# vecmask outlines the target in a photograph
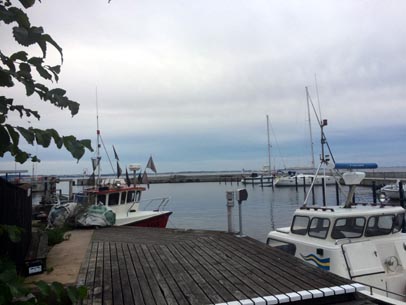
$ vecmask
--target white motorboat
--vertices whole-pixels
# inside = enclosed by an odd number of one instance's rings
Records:
[[[405,223],[405,209],[399,206],[390,206],[386,204],[369,205],[363,204],[354,204],[352,200],[355,188],[366,175],[361,172],[349,172],[342,175],[346,184],[351,186],[345,204],[341,206],[306,206],[306,200],[302,207],[296,210],[290,227],[276,229],[268,234],[267,244],[273,247],[278,248],[311,264],[362,284],[369,287],[363,292],[376,299],[393,304],[405,304],[406,300],[406,235],[403,231]]]
[[[249,174],[251,175],[245,176],[241,179],[241,183],[246,185],[249,184],[257,184],[269,186],[272,186],[274,180],[274,176],[273,175],[254,173]]]
[[[315,185],[331,185],[336,183],[336,180],[334,176],[322,175],[318,175],[318,176],[311,174],[294,174],[296,175],[285,176],[279,177],[275,182],[275,186],[279,187],[284,186],[304,186],[302,185],[310,186],[313,182],[314,184]]]
[[[392,184],[386,185],[379,190],[380,193],[382,193],[389,198],[395,200],[400,200],[400,195],[399,184],[400,180],[397,180],[396,183]],[[405,196],[406,194],[404,188],[403,190],[403,198],[406,198]]]

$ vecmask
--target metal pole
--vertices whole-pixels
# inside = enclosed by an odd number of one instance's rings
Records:
[[[242,220],[242,208],[241,210],[242,201],[239,200],[238,202],[239,210],[239,236],[242,237],[243,235]]]

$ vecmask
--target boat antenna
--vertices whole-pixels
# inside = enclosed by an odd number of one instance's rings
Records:
[[[269,115],[266,115],[267,123],[267,131],[268,147],[268,173],[270,176],[271,172],[271,148],[270,137],[269,120]]]
[[[101,160],[100,153],[100,137],[99,120],[98,100],[98,94],[97,85],[96,88],[96,112],[97,130],[97,148],[96,152],[97,164],[97,179],[95,179],[95,186],[97,185],[100,178],[100,158]]]
[[[322,117],[320,104],[319,93],[318,88],[317,75],[315,72],[315,84],[316,92],[318,107],[319,112],[319,116],[320,118]]]
[[[314,150],[314,146],[312,134],[311,120],[310,111],[310,96],[308,91],[308,87],[305,87],[306,92],[307,106],[308,117],[309,129],[310,137],[311,155],[311,165],[313,172],[315,169],[315,165]]]

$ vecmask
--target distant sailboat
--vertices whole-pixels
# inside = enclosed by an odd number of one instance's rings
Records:
[[[325,175],[305,174],[298,174],[294,173],[294,174],[287,176],[280,177],[275,181],[275,186],[297,186],[310,185],[313,183],[314,185],[331,184],[336,184],[336,179],[332,176]],[[306,93],[307,109],[309,129],[310,138],[311,156],[311,169],[314,173],[315,169],[314,146],[313,140],[311,123],[310,106],[311,101],[307,86],[305,87]],[[327,126],[327,120],[322,120],[324,121],[318,123],[322,126]],[[323,141],[324,134],[321,135]],[[323,157],[325,152],[322,152]]]
[[[270,138],[269,119],[269,115],[266,115],[267,125],[267,138],[268,142],[267,146],[268,150],[268,165],[264,166],[262,172],[260,173],[252,173],[248,176],[244,176],[241,181],[244,184],[260,184],[263,186],[272,186],[273,184],[274,177],[271,172],[271,147]]]

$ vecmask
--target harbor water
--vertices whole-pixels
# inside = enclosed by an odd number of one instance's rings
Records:
[[[304,188],[286,187],[275,188],[269,187],[261,187],[257,185],[246,185],[230,183],[207,182],[209,183],[172,183],[152,184],[143,194],[142,200],[160,197],[170,197],[171,199],[165,210],[172,211],[167,227],[172,228],[203,230],[214,230],[227,231],[228,227],[227,219],[226,192],[245,188],[248,193],[248,199],[242,203],[242,233],[264,243],[269,231],[279,227],[290,226],[291,219],[295,210],[303,204],[306,194]],[[356,202],[373,202],[371,188],[357,188]],[[330,205],[337,205],[336,186],[326,186],[326,202]],[[233,210],[233,225],[235,233],[239,231],[238,204],[236,200]],[[314,194],[316,205],[323,205],[322,187],[316,186]],[[345,200],[347,187],[344,191],[339,193],[340,203]],[[63,193],[67,193],[67,186],[61,183],[57,186]],[[150,210],[155,206],[141,206],[141,209]],[[310,195],[308,205],[313,205],[313,199]],[[75,187],[74,191],[80,191],[81,187]]]

